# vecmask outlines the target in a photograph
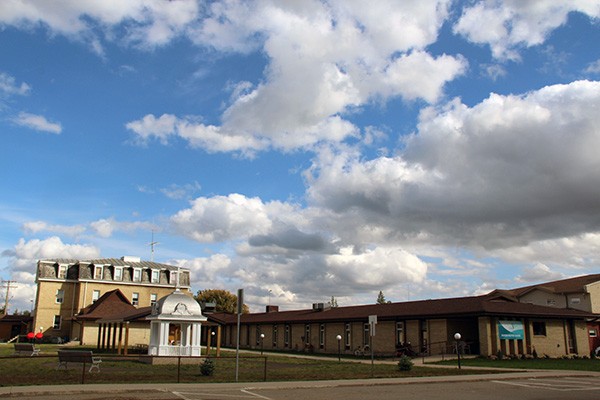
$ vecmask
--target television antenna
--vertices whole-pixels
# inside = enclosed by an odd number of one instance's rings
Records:
[[[149,244],[149,245],[151,249],[151,260],[153,263],[154,259],[154,250],[155,246],[159,244],[159,242],[155,241],[154,238],[154,230],[152,230],[152,238],[150,243]]]

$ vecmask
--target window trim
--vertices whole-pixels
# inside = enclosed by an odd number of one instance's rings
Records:
[[[532,321],[532,332],[533,336],[547,337],[547,332],[546,325],[545,321]]]
[[[52,329],[55,330],[60,330],[61,328],[62,323],[62,319],[61,315],[54,315],[53,321],[53,325]],[[58,322],[57,324],[57,320],[58,318]]]
[[[137,307],[138,305],[139,307],[139,292],[132,292],[132,305]]]
[[[138,267],[134,268],[133,267],[132,280],[134,282],[142,282],[142,268],[136,268]]]
[[[104,266],[102,265],[94,265],[94,280],[103,280],[104,278]]]
[[[57,271],[57,278],[60,279],[66,279],[67,277],[68,265],[60,265],[59,263]]]
[[[64,289],[58,289],[56,290],[55,299],[55,304],[63,304],[64,300],[64,294],[65,296]]]
[[[99,290],[93,290],[92,293],[92,304],[96,302],[101,296],[101,291]],[[97,297],[95,296],[96,294],[97,292]]]
[[[160,270],[158,269],[151,269],[150,279],[151,283],[159,283],[160,281]]]
[[[122,281],[123,279],[123,267],[117,266],[114,267],[113,276],[113,280],[116,281]]]

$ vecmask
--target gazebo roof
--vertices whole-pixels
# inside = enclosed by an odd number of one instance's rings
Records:
[[[202,315],[201,307],[197,301],[192,297],[176,289],[174,292],[158,300],[154,306],[151,315],[146,319],[155,320],[191,321],[206,321],[206,317]]]

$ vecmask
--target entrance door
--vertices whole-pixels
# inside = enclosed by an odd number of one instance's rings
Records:
[[[593,352],[600,348],[600,323],[588,323],[587,328],[589,340],[590,352]],[[600,355],[600,350],[598,350],[597,355]]]

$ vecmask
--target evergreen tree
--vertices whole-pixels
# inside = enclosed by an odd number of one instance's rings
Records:
[[[331,300],[329,302],[330,307],[333,308],[337,308],[338,306],[337,300],[336,300],[334,296],[331,296]]]
[[[384,295],[382,291],[379,291],[379,293],[377,299],[376,304],[384,304],[389,303],[386,300]]]

